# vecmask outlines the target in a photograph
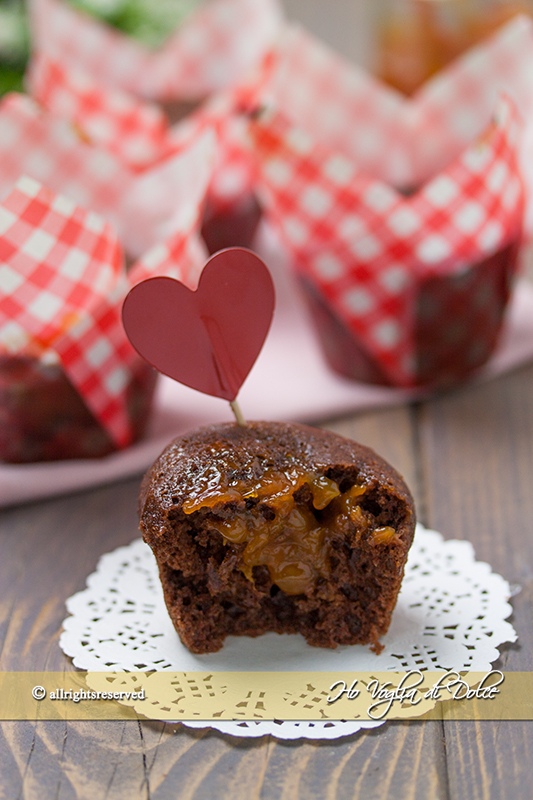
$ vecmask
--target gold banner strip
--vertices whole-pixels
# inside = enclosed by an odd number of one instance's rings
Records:
[[[220,720],[255,721],[268,720],[319,721],[358,720],[362,721],[417,718],[447,720],[533,720],[533,672],[500,672],[459,674],[453,671],[391,673],[281,672],[165,672],[148,673],[60,672],[0,672],[0,720],[91,720],[136,719],[141,716],[152,719],[174,721],[197,720],[201,721]]]

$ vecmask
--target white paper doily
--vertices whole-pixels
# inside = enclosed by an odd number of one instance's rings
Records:
[[[189,671],[371,671],[394,671],[452,669],[486,672],[499,655],[498,645],[517,640],[516,632],[506,619],[511,613],[509,584],[485,563],[476,561],[472,545],[466,541],[444,541],[440,534],[418,525],[406,568],[404,580],[389,632],[382,638],[383,650],[378,656],[365,646],[342,646],[334,650],[310,647],[301,636],[268,634],[258,638],[228,637],[221,652],[202,656],[192,655],[181,643],[166,612],[155,559],[149,548],[139,539],[102,557],[95,572],[87,579],[88,588],[67,600],[67,608],[71,615],[65,620],[59,644],[78,668],[89,671],[154,670]],[[196,728],[211,727],[228,734],[254,737],[271,734],[284,739],[308,738],[319,739],[344,736],[384,723],[348,720],[340,722],[267,722],[190,721],[183,724]]]

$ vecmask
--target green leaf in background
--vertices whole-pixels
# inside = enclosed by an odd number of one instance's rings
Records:
[[[22,80],[29,51],[29,36],[24,3],[20,0],[0,0],[0,96],[8,91],[22,91]]]
[[[8,92],[12,91],[23,92],[23,83],[24,69],[10,69],[10,68],[0,64],[0,96]]]
[[[152,48],[158,48],[171,33],[181,24],[184,19],[203,0],[68,0],[73,6],[107,23],[142,42],[146,46]]]

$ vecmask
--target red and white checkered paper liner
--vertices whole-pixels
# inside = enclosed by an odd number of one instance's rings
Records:
[[[419,91],[409,98],[388,86],[361,68],[348,62],[306,31],[294,25],[287,26],[270,62],[270,78],[267,91],[263,90],[255,101],[273,106],[318,141],[345,154],[374,177],[400,189],[416,188],[437,174],[484,130],[490,122],[499,95],[506,94],[514,101],[523,120],[530,122],[525,139],[523,167],[533,194],[533,20],[520,15],[508,23],[489,39],[468,51],[421,87]]]
[[[66,68],[60,61],[51,59],[48,54],[43,52],[35,54],[25,76],[26,89],[36,101],[54,115],[75,125],[90,142],[110,152],[132,169],[140,171],[157,163],[179,149],[179,145],[170,138],[169,124],[164,111],[157,105],[141,100],[130,94],[98,83],[80,69]]]
[[[271,43],[280,25],[282,16],[278,0],[211,0],[189,16],[161,49],[153,52],[126,35],[78,11],[62,0],[30,0],[32,37],[35,49],[58,61],[67,69],[81,70],[97,82],[144,98],[158,100],[199,99],[241,80],[243,75],[254,66]]]
[[[271,110],[250,125],[260,165],[262,198],[270,219],[292,253],[297,270],[316,287],[342,321],[383,368],[393,384],[411,385],[414,373],[414,340],[416,289],[427,277],[459,274],[472,265],[483,261],[520,237],[524,197],[517,157],[519,126],[516,110],[509,100],[502,100],[494,123],[481,139],[408,199],[389,186],[367,174],[345,155],[316,143],[310,135],[288,122],[282,115]]]
[[[128,444],[129,428],[124,399],[124,392],[135,356],[118,324],[117,305],[126,288],[120,245],[110,225],[94,213],[82,209],[64,197],[54,194],[32,179],[23,177],[0,206],[0,288],[0,341],[8,352],[23,351],[37,344],[56,353],[70,379],[95,415],[113,435],[118,444]]]
[[[126,293],[135,282],[154,274],[169,274],[194,283],[207,256],[198,236],[202,200],[206,192],[210,171],[207,167],[212,150],[212,138],[207,134],[195,144],[189,168],[189,179],[182,182],[176,198],[176,229],[168,242],[159,244],[125,276],[121,248],[112,227],[99,216],[78,206],[70,199],[53,193],[31,178],[22,177],[0,207],[0,346],[15,354],[36,344],[54,352],[59,358],[67,375],[87,405],[120,448],[132,440],[124,393],[132,370],[140,361],[127,340],[121,322],[121,306]],[[138,224],[144,224],[140,214]]]
[[[522,167],[531,199],[527,226],[533,229],[533,21],[519,16],[482,44],[473,48],[427,83],[411,98],[407,98],[345,60],[298,26],[284,26],[278,45],[264,58],[264,71],[239,75],[239,83],[249,78],[245,96],[254,98],[255,104],[270,103],[318,140],[349,156],[375,177],[400,188],[418,186],[442,169],[488,126],[498,94],[503,90],[513,98],[527,124],[523,140]],[[213,174],[210,196],[216,207],[227,205],[253,188],[253,174],[242,138],[242,122],[234,113],[243,93],[223,92],[182,124],[169,128],[161,111],[97,81],[94,71],[82,72],[86,66],[82,58],[64,59],[61,51],[48,46],[37,54],[27,79],[32,96],[51,111],[77,125],[84,134],[134,169],[155,165],[177,151],[207,125],[215,126],[218,136],[218,162]],[[51,0],[62,12],[64,3]],[[265,51],[259,47],[256,62]]]
[[[26,76],[26,85],[32,97],[56,117],[68,121],[97,147],[112,153],[127,168],[137,173],[150,169],[183,151],[207,128],[213,128],[217,137],[217,157],[214,163],[209,194],[211,208],[226,208],[253,190],[253,169],[246,145],[244,121],[238,112],[241,107],[241,90],[237,88],[218,93],[184,120],[171,127],[164,112],[157,105],[141,101],[132,95],[95,82],[89,75],[77,69],[66,69],[58,60],[53,60],[44,52],[33,57]],[[263,79],[263,73],[259,71],[256,76]]]
[[[199,204],[204,198],[197,191],[211,175],[214,152],[202,160],[190,154],[196,152],[198,139],[202,140],[209,134],[195,136],[187,142],[182,142],[177,152],[163,162],[139,173],[134,172],[111,152],[86,140],[75,126],[55,115],[44,110],[25,95],[9,94],[0,102],[0,199],[4,197],[22,174],[28,175],[57,193],[63,194],[76,203],[102,215],[117,231],[123,247],[129,255],[139,257],[157,243],[166,239],[181,227],[180,217],[184,201],[189,208],[191,196]]]
[[[208,253],[202,240],[197,236],[185,235],[180,231],[169,239],[155,246],[136,263],[129,274],[130,283],[133,285],[147,278],[157,276],[168,276],[180,281],[192,290],[196,290],[201,273],[208,257]]]

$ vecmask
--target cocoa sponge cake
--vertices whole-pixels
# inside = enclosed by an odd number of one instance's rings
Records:
[[[295,424],[256,422],[245,425],[223,424],[202,428],[172,441],[143,480],[140,502],[141,529],[158,562],[167,608],[181,640],[194,654],[219,651],[227,635],[257,636],[266,632],[301,633],[310,645],[334,648],[340,644],[370,644],[379,649],[378,639],[388,630],[416,525],[412,497],[400,476],[372,450],[330,432]]]

